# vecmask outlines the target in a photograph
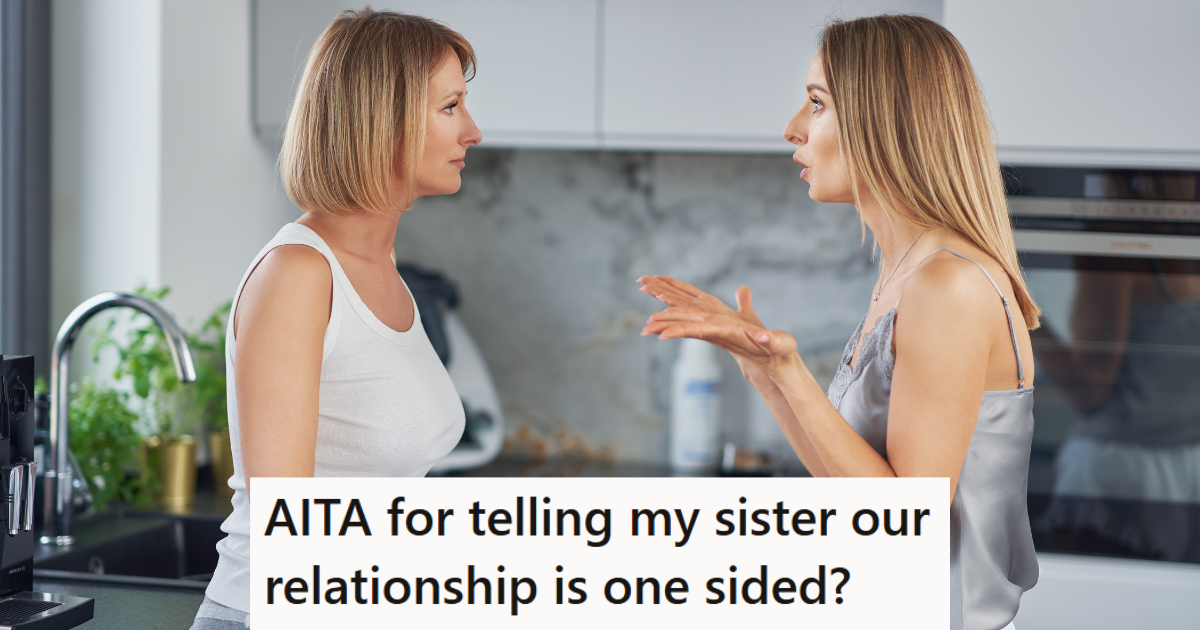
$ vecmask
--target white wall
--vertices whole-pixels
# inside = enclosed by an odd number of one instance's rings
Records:
[[[296,217],[275,175],[276,150],[257,141],[250,124],[250,0],[53,0],[53,204],[52,323],[55,331],[72,307],[93,294],[111,290],[132,290],[139,282],[173,287],[166,304],[184,324],[197,324],[219,303],[230,298],[249,261],[283,223]]]
[[[185,325],[188,318],[198,325],[216,305],[231,298],[250,261],[283,224],[300,216],[287,199],[276,172],[277,148],[263,143],[254,134],[251,121],[250,0],[162,0],[162,179],[159,278],[174,290],[165,303]]]
[[[51,325],[55,331],[66,314],[81,300],[101,291],[132,288],[140,281],[159,283],[161,53],[160,4],[155,0],[54,0],[52,15],[52,268]]]

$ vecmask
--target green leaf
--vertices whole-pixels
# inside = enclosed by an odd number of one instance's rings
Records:
[[[154,433],[166,438],[193,431],[200,422],[205,422],[217,430],[227,427],[225,360],[225,331],[232,302],[226,302],[217,306],[197,330],[185,332],[197,372],[197,380],[183,387],[174,370],[174,361],[164,334],[150,318],[143,314],[122,309],[97,332],[92,348],[93,361],[99,361],[102,352],[115,351],[118,359],[112,373],[115,380],[129,383],[135,395],[144,401],[143,412]],[[169,287],[150,288],[144,284],[134,290],[137,294],[152,300],[161,300],[169,294]],[[118,327],[118,322],[127,322],[125,326]]]
[[[134,429],[137,416],[126,407],[123,395],[115,391],[97,389],[90,379],[85,379],[72,395],[69,411],[73,451],[80,466],[83,477],[92,481],[94,504],[97,509],[103,509],[109,501],[134,495],[141,490],[142,484],[138,475],[130,475],[127,471],[136,465],[136,450],[141,439]]]
[[[134,374],[134,387],[137,395],[142,398],[147,398],[150,393],[150,380],[148,371],[139,371]]]

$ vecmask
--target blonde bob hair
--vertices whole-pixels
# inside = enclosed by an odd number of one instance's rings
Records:
[[[456,56],[468,81],[474,73],[475,59],[472,47],[460,34],[437,22],[425,18],[388,11],[343,11],[325,28],[310,51],[286,127],[280,159],[281,177],[289,198],[304,211],[340,215],[360,210],[383,213],[406,209],[411,205],[423,149],[429,79],[451,53]],[[402,191],[393,191],[393,178],[402,186]]]
[[[943,227],[957,232],[999,262],[1011,280],[1015,296],[1029,330],[1038,327],[1041,312],[1029,292],[1019,267],[1001,172],[996,155],[986,106],[968,57],[956,38],[938,23],[920,16],[891,14],[830,23],[823,31],[819,52],[832,97],[838,112],[839,138],[856,198],[861,185],[877,199],[889,216],[926,228]]]

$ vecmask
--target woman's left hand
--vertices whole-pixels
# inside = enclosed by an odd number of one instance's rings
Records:
[[[643,336],[658,335],[660,339],[693,338],[704,340],[728,351],[741,361],[745,361],[762,369],[773,378],[799,360],[794,337],[783,330],[768,330],[763,326],[751,307],[749,290],[744,287],[738,292],[740,310],[735,311],[716,298],[678,280],[665,276],[646,276],[638,280],[643,284],[643,291],[666,303],[669,307],[650,316],[642,332]]]

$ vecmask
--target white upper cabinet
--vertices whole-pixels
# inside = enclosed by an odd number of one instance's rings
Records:
[[[469,85],[467,105],[484,135],[484,146],[791,152],[781,135],[785,123],[805,101],[804,83],[822,24],[832,17],[854,17],[888,11],[919,13],[940,20],[943,0],[546,0],[386,0],[372,5],[439,19],[460,32],[474,45],[480,65],[477,76]],[[255,7],[255,122],[263,138],[279,137],[305,57],[315,38],[345,4],[338,0],[257,0]]]
[[[277,139],[289,113],[292,96],[308,51],[318,35],[337,13],[340,7],[331,6],[327,1],[256,0],[253,4],[253,34],[252,57],[253,97],[252,112],[256,130],[263,139]]]
[[[1200,1],[1144,0],[1135,3],[1115,0],[1007,0],[1003,2],[945,0],[945,24],[961,40],[977,72],[989,104],[1002,161],[1017,164],[1032,164],[1131,167],[1200,168]]]
[[[782,134],[785,124],[805,102],[805,81],[822,26],[831,18],[870,15],[886,11],[922,14],[940,21],[942,0],[743,0],[736,2],[716,0],[603,0],[603,96],[601,129],[603,146],[612,148],[792,152]]]
[[[484,134],[483,146],[563,146],[584,148],[597,146],[596,125],[596,64],[597,1],[525,0],[486,1],[392,0],[371,3],[374,8],[395,10],[440,20],[463,35],[474,47],[479,64],[476,77],[468,84],[467,108]],[[306,55],[318,35],[347,3],[336,0],[258,0],[255,4],[255,120],[261,137],[277,138],[284,123]]]
[[[1017,164],[1095,165],[1200,168],[1200,2],[1173,0],[1008,0],[999,3],[970,0],[471,0],[384,0],[373,5],[436,18],[462,33],[475,47],[479,62],[478,76],[469,84],[468,108],[484,133],[484,146],[790,152],[781,132],[787,120],[805,103],[804,83],[821,27],[830,18],[869,15],[887,11],[925,14],[946,24],[967,49],[988,100],[1002,161]],[[345,5],[339,0],[256,0],[254,119],[263,138],[278,138],[305,57],[317,35]]]
[[[596,114],[596,33],[597,9],[595,0],[577,1],[549,0],[460,1],[432,0],[398,2],[394,0],[373,5],[438,19],[462,34],[474,47],[479,65],[476,77],[468,84],[467,106],[484,135],[483,146],[554,146],[595,147]]]

